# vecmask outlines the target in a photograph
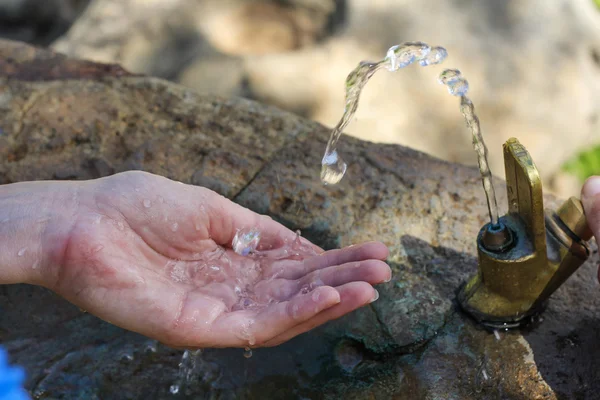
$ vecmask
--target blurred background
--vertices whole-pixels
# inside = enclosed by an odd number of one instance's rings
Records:
[[[0,0],[0,36],[52,48],[73,57],[123,65],[128,70],[175,81],[202,93],[245,97],[274,105],[333,127],[343,112],[345,76],[362,60],[381,60],[390,46],[406,41],[419,41],[446,47],[450,55],[443,65],[423,68],[412,66],[393,73],[380,71],[366,87],[357,114],[345,133],[370,141],[402,144],[447,160],[476,165],[470,137],[459,110],[459,102],[437,83],[437,75],[445,68],[459,68],[470,83],[470,96],[476,107],[490,153],[492,173],[504,177],[501,143],[514,135],[530,150],[544,181],[545,188],[562,196],[577,195],[585,177],[600,173],[600,0],[328,0]]]

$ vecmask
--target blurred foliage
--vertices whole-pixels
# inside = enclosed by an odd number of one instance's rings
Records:
[[[562,168],[565,172],[569,173],[577,177],[582,182],[589,177],[593,175],[600,175],[600,145],[598,145],[580,153],[564,164]],[[592,0],[599,10],[600,8],[600,0]]]
[[[587,178],[592,175],[600,175],[600,145],[599,145],[580,153],[563,165],[563,170],[574,175],[583,182]],[[595,0],[599,4],[600,0]]]

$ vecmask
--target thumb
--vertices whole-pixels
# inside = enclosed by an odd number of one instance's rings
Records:
[[[586,180],[583,186],[581,194],[581,199],[584,209],[587,221],[598,243],[600,243],[600,176],[592,176]]]

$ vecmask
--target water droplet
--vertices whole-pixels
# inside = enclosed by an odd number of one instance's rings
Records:
[[[219,266],[213,265],[209,267],[211,270],[217,272],[221,270]]]
[[[134,360],[134,358],[132,354],[128,353],[123,353],[122,355],[121,353],[120,359],[121,361],[125,361],[129,362]]]
[[[246,347],[243,354],[246,359],[251,358],[253,354],[251,349],[248,347]]]
[[[300,308],[299,305],[295,304],[292,307],[292,316],[293,318],[297,318],[299,316],[299,312]]]
[[[169,391],[170,389],[170,393],[175,395],[176,394],[178,393],[180,389],[179,385],[171,385]]]
[[[431,51],[430,45],[420,42],[408,42],[398,45],[392,46],[388,51],[385,59],[388,63],[386,66],[389,71],[393,72],[401,68],[403,68],[417,61],[419,61],[427,57]]]
[[[151,206],[151,201],[147,199],[146,198],[143,202],[144,207],[146,208],[150,208]]]
[[[23,248],[19,250],[17,254],[20,258],[21,257],[26,253],[27,249],[28,248]]]
[[[464,79],[461,78],[447,85],[449,93],[454,96],[464,96],[467,94],[469,87],[468,81]]]
[[[455,69],[446,69],[439,75],[438,82],[441,84],[447,85],[461,78],[462,76],[461,72],[459,70]]]
[[[318,302],[320,298],[320,294],[319,291],[314,291],[312,295],[312,299],[314,302]]]
[[[34,268],[34,270],[38,268],[39,268],[40,262],[41,261],[37,260],[33,263],[32,268],[33,270]]]
[[[303,285],[305,286],[301,287],[300,292],[302,294],[306,294],[310,292],[310,286],[308,285]]]
[[[486,370],[484,368],[482,371],[482,376],[485,381],[489,380],[490,379],[488,374]]]
[[[347,165],[338,154],[336,150],[325,154],[322,160],[321,179],[323,183],[332,185],[340,182],[344,175],[347,169]]]
[[[179,226],[178,227],[178,223],[173,223],[171,226],[171,230],[172,232],[176,232],[177,231]]]
[[[247,309],[253,306],[254,304],[253,300],[249,298],[246,298],[242,300],[242,305],[243,309]]]
[[[117,224],[118,229],[121,231],[123,231],[125,227],[124,226],[123,222],[122,221],[118,221]]]
[[[458,96],[463,96],[467,94],[469,87],[467,80],[463,78],[461,72],[455,69],[446,69],[439,75],[438,82],[447,86],[448,90],[451,95]]]
[[[181,262],[170,262],[166,265],[172,267],[170,274],[173,281],[178,282],[183,282],[187,280],[185,264]]]
[[[147,353],[156,353],[157,351],[157,342],[153,340],[150,340],[146,345],[144,351]]]
[[[245,256],[255,252],[259,244],[261,237],[260,233],[257,229],[253,228],[245,228],[238,231],[237,232],[232,242],[232,247],[235,253]]]
[[[441,47],[433,47],[427,56],[419,61],[420,66],[426,66],[439,64],[443,62],[447,58],[448,54],[445,48]]]

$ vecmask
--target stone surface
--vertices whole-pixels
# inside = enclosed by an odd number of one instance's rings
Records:
[[[329,133],[325,127],[272,107],[246,100],[199,95],[185,88],[159,79],[131,75],[120,69],[72,60],[12,42],[0,41],[0,76],[11,75],[0,81],[0,183],[42,179],[90,179],[129,169],[142,169],[188,183],[206,185],[248,207],[271,216],[327,248],[374,239],[383,240],[392,250],[388,260],[394,271],[393,281],[377,287],[381,294],[378,302],[275,348],[255,350],[253,358],[245,359],[239,349],[206,350],[200,358],[195,382],[175,398],[169,394],[169,386],[175,381],[181,352],[161,346],[153,353],[152,342],[84,313],[45,289],[24,285],[0,286],[0,343],[8,348],[12,360],[28,370],[27,388],[38,398],[93,399],[165,398],[330,399],[594,399],[600,388],[600,299],[596,274],[597,253],[555,294],[537,326],[518,332],[500,332],[500,339],[476,326],[454,304],[455,289],[476,269],[475,236],[486,219],[486,208],[477,169],[443,161],[401,146],[376,144],[353,139],[345,140],[341,150],[349,164],[347,175],[339,185],[325,188],[319,181],[319,162]],[[507,202],[501,181],[497,182],[501,205]],[[556,207],[556,198],[546,197],[546,206]],[[52,65],[52,73],[39,73],[45,65]]]
[[[223,73],[222,95],[241,94],[293,111],[332,127],[342,115],[344,78],[362,60],[380,60],[390,46],[406,41],[420,40],[447,48],[450,56],[443,66],[424,68],[411,67],[393,74],[382,72],[367,86],[356,119],[348,128],[348,133],[372,141],[402,144],[451,161],[476,165],[470,135],[458,110],[458,100],[448,95],[435,79],[443,68],[459,68],[470,82],[470,93],[481,119],[489,148],[492,171],[503,177],[501,144],[512,136],[518,136],[530,150],[540,169],[546,188],[561,192],[564,196],[579,193],[579,186],[565,185],[560,173],[560,165],[580,150],[599,143],[600,65],[600,14],[591,0],[556,1],[534,0],[455,0],[441,3],[435,0],[258,1],[230,0],[223,2],[197,2],[191,10],[187,1],[152,2],[156,7],[140,1],[96,0],[68,34],[56,44],[56,48],[74,56],[122,64],[131,71],[147,73],[182,82],[200,91],[215,91],[214,78],[202,65],[219,62],[213,53],[218,51],[239,55],[244,64],[243,79],[237,81],[238,90],[231,90],[231,77]],[[327,35],[332,25],[338,26],[336,35]],[[222,60],[225,69],[229,61]]]

